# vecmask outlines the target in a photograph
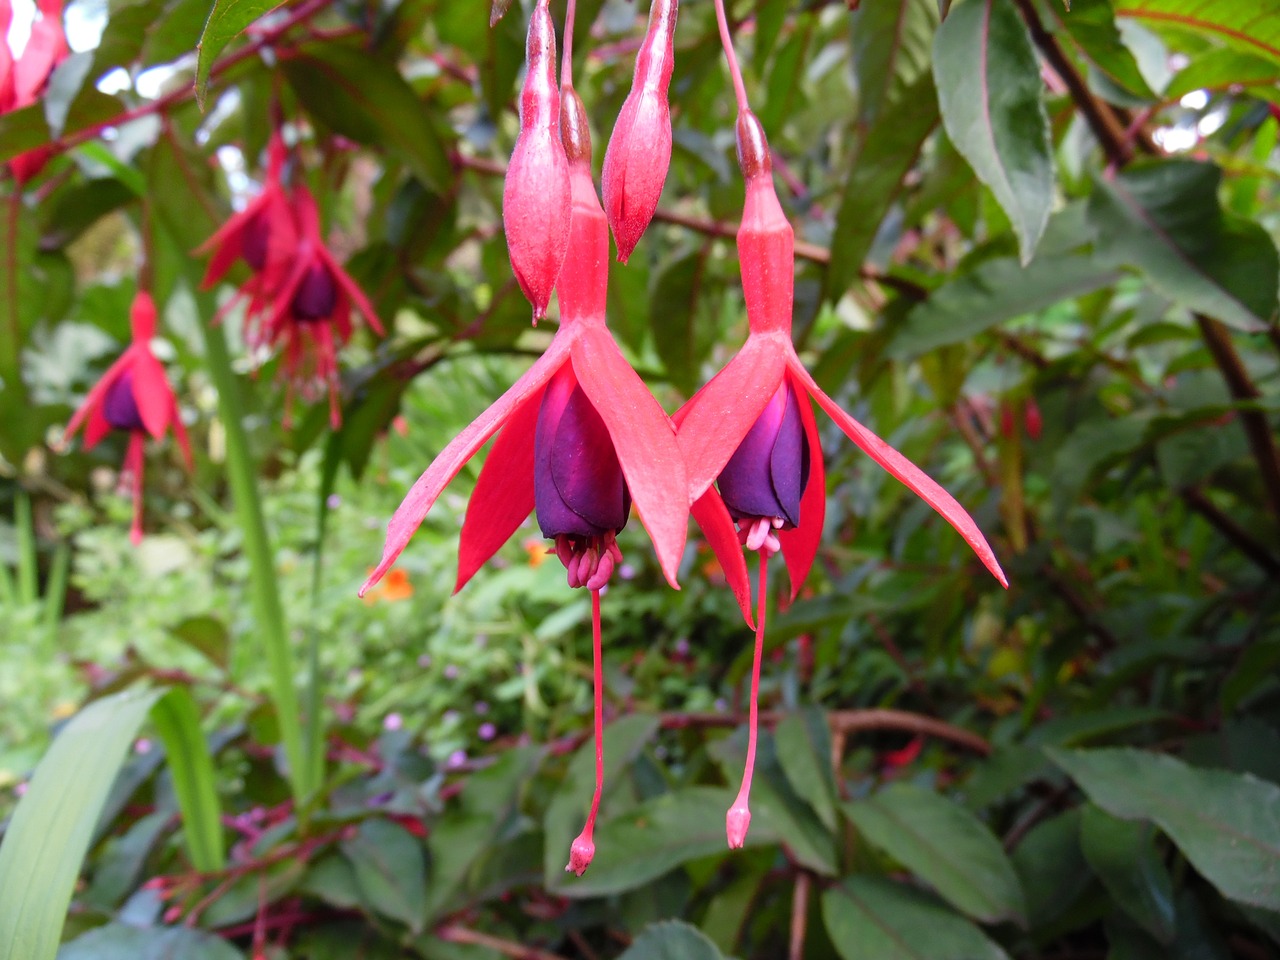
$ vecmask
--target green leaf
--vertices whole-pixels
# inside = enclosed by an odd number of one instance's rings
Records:
[[[1043,9],[1048,10],[1057,36],[1061,39],[1064,34],[1082,58],[1111,82],[1133,96],[1143,99],[1153,99],[1155,95],[1140,70],[1133,54],[1126,45],[1116,25],[1114,12],[1110,0],[1073,0],[1069,11],[1062,10],[1053,2],[1044,3]]]
[[[1111,749],[1071,751],[1049,748],[1046,753],[1074,780],[1096,805],[1114,816],[1131,820],[1153,820],[1173,841],[1192,864],[1229,899],[1268,909],[1280,909],[1280,821],[1274,814],[1280,807],[1280,786],[1245,775],[1193,768],[1169,756],[1131,749]]]
[[[1266,57],[1280,64],[1280,0],[1253,0],[1249,3],[1241,3],[1236,0],[1124,0],[1117,4],[1117,15],[1141,21],[1151,26],[1180,29],[1203,35],[1240,50]]]
[[[184,687],[173,687],[152,709],[153,722],[163,743],[182,818],[183,830],[192,866],[203,873],[222,869],[226,863],[220,806],[211,756],[200,723],[199,711],[189,691]]]
[[[824,922],[832,942],[844,960],[1007,960],[1007,955],[977,927],[919,892],[879,878],[857,876],[848,878],[823,894],[822,905]]]
[[[1115,265],[1139,267],[1159,292],[1187,307],[1244,330],[1259,330],[1276,310],[1280,259],[1268,234],[1259,225],[1223,213],[1217,200],[1222,171],[1214,165],[1181,159],[1135,165],[1111,180],[1098,180],[1087,211],[1096,234],[1096,250],[1101,259]]]
[[[19,802],[0,846],[0,960],[51,960],[55,956],[73,889],[106,798],[130,745],[151,708],[164,691],[154,690],[142,692],[129,691],[96,701],[76,715],[60,733],[34,773],[27,790]]]
[[[89,931],[66,944],[57,954],[58,960],[187,960],[243,960],[243,955],[226,941],[210,933],[185,927],[157,927],[145,928],[114,922]]]
[[[227,669],[230,644],[230,638],[225,624],[215,617],[208,615],[191,616],[168,628],[170,634],[185,644],[203,655],[213,664],[223,669]]]
[[[1150,823],[1117,819],[1090,803],[1083,808],[1080,826],[1080,841],[1084,857],[1118,906],[1163,944],[1171,943],[1176,931],[1176,915],[1172,880],[1155,845],[1155,829]]]
[[[340,849],[354,870],[357,883],[365,903],[380,914],[404,922],[414,933],[421,932],[425,919],[426,885],[426,865],[421,842],[400,825],[383,819],[372,819],[362,823],[354,837],[341,843]]]
[[[1043,252],[1024,267],[1013,257],[1000,257],[983,261],[970,271],[945,283],[908,314],[906,322],[896,330],[888,347],[890,355],[904,358],[918,355],[942,346],[965,341],[1003,322],[1045,310],[1064,300],[1086,295],[1114,284],[1120,277],[1119,270],[1083,253],[1049,254]]]
[[[786,717],[779,723],[774,733],[778,761],[795,792],[811,806],[827,829],[833,831],[837,828],[837,789],[832,768],[832,746],[829,726],[822,711],[812,706]]]
[[[653,333],[656,350],[664,364],[669,380],[687,394],[691,394],[696,387],[695,380],[698,368],[697,321],[707,261],[706,249],[698,248],[670,260],[653,274],[650,286],[649,305],[649,326]]]
[[[934,72],[943,122],[950,138],[981,180],[989,187],[1008,216],[1017,235],[1022,262],[1029,262],[1046,225],[1053,201],[1054,174],[1048,122],[1042,100],[1043,89],[1038,62],[1028,34],[1012,0],[966,0],[953,7],[937,32],[934,45]]]
[[[596,854],[593,863],[581,879],[565,873],[569,879],[553,888],[557,894],[577,898],[605,896],[639,888],[686,862],[726,851],[725,814],[735,796],[728,788],[690,787],[661,795],[621,815],[598,824],[595,833]],[[777,836],[767,829],[767,824],[753,823],[746,840],[748,848],[777,842]],[[567,846],[558,859],[562,862],[567,859]]]
[[[42,105],[38,103],[14,110],[0,115],[0,162],[6,161],[17,155],[46,144],[50,141],[51,135]]]
[[[1228,48],[1214,48],[1192,59],[1190,63],[1176,74],[1164,92],[1167,99],[1180,99],[1184,94],[1203,89],[1224,89],[1236,84],[1251,88],[1250,92],[1262,96],[1276,96],[1274,89],[1267,89],[1280,80],[1280,62]]]
[[[414,173],[435,191],[446,192],[454,176],[447,149],[430,118],[430,112],[392,64],[353,47],[330,43],[312,46],[285,61],[285,73],[307,109],[338,132],[368,146],[392,145],[403,153]]]
[[[618,960],[724,960],[723,955],[713,942],[696,928],[680,921],[669,921],[651,925],[645,928],[626,951],[620,956]]]
[[[278,0],[215,0],[196,47],[197,57],[195,88],[197,100],[201,110],[205,108],[208,82],[212,65],[223,49],[248,26],[264,14],[282,5]]]
[[[944,899],[971,917],[987,922],[1011,920],[1025,927],[1026,907],[1019,880],[999,841],[981,821],[963,807],[934,793],[905,783],[889,785],[867,799],[846,804],[844,809],[864,838],[934,887]]]
[[[1071,909],[1092,880],[1089,868],[1080,849],[1079,808],[1072,808],[1031,828],[1010,856],[1027,899],[1027,913],[1032,930],[1038,933]]]

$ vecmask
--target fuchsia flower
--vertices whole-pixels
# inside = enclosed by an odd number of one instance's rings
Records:
[[[43,91],[53,70],[69,53],[62,22],[62,0],[38,0],[39,17],[33,22],[29,39],[21,56],[15,61],[8,45],[7,39],[12,19],[11,0],[0,0],[0,115],[35,103]],[[14,156],[8,163],[15,179],[20,185],[26,183],[40,172],[53,152],[49,147],[43,147]]]
[[[746,182],[744,210],[737,243],[750,336],[739,353],[677,413],[678,437],[686,463],[695,517],[727,509],[739,526],[739,540],[761,554],[747,760],[740,791],[725,820],[730,847],[742,847],[750,822],[748,802],[757,740],[758,695],[765,617],[767,557],[781,550],[790,576],[793,600],[812,566],[825,515],[825,485],[820,442],[809,398],[813,399],[858,447],[924,500],[960,533],[991,573],[1007,588],[1007,581],[987,541],[967,512],[951,495],[896,450],[845,412],[818,386],[801,363],[791,341],[794,271],[794,234],[779,204],[773,183],[769,150],[763,128],[747,106],[720,0],[716,0],[722,40],[729,59],[739,105],[737,136],[739,162]],[[711,544],[726,569],[737,550],[721,540]]]
[[[121,479],[122,485],[131,491],[135,508],[129,537],[136,546],[142,539],[142,482],[145,438],[160,439],[172,425],[189,471],[193,465],[190,444],[180,416],[175,396],[167,380],[163,366],[151,351],[150,342],[155,333],[156,311],[150,294],[138,292],[131,310],[132,344],[111,366],[90,391],[68,424],[64,436],[65,443],[85,424],[84,447],[89,450],[111,431],[126,432],[129,436]]]
[[[573,844],[568,869],[583,873],[594,855],[592,832],[602,789],[602,682],[599,592],[621,558],[615,538],[627,518],[632,500],[652,541],[662,572],[673,588],[686,537],[688,506],[684,468],[672,423],[621,354],[605,323],[608,273],[608,229],[591,177],[589,135],[583,106],[571,86],[562,90],[563,134],[570,163],[573,202],[567,265],[557,284],[562,323],[544,354],[516,384],[449,443],[414,485],[390,521],[382,559],[362,589],[367,591],[389,570],[446,485],[491,436],[497,434],[468,505],[461,533],[456,591],[507,541],[532,510],[567,570],[569,584],[592,590],[597,764],[597,785],[586,827]]]
[[[568,164],[560,133],[560,96],[555,77],[556,48],[554,27],[547,0],[539,0],[531,18],[526,43],[527,69],[520,102],[520,131],[505,177],[503,197],[503,219],[511,262],[517,282],[534,307],[534,323],[544,316],[568,251],[571,189]]]
[[[295,389],[310,400],[318,389],[328,389],[331,425],[336,429],[341,423],[338,389],[337,351],[350,340],[353,330],[351,317],[353,305],[377,334],[384,335],[384,329],[366,295],[338,263],[323,241],[316,202],[305,186],[299,184],[293,188],[292,209],[297,241],[285,269],[270,269],[263,274],[271,284],[270,303],[249,317],[245,338],[252,349],[269,348],[280,353],[286,387],[286,426]]]
[[[604,205],[617,247],[618,261],[626,262],[652,219],[657,207],[671,160],[672,136],[668,91],[674,65],[674,34],[678,10],[678,0],[653,0],[646,35],[637,56],[632,87],[619,113],[605,156],[602,177]]]

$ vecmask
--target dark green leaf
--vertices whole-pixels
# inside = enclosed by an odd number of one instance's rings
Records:
[[[706,250],[691,250],[668,262],[653,274],[649,299],[649,326],[653,333],[656,349],[665,366],[668,378],[686,394],[691,394],[696,387],[695,378],[698,365],[696,329],[707,261]]]
[[[1115,902],[1160,942],[1167,944],[1173,939],[1176,928],[1173,883],[1155,845],[1156,833],[1151,823],[1123,820],[1113,817],[1092,804],[1086,804],[1081,815],[1080,840],[1084,856]]]
[[[696,928],[679,921],[670,921],[649,926],[637,937],[629,948],[620,956],[618,960],[723,960],[723,955],[715,945]]]
[[[1016,873],[1000,844],[987,827],[965,808],[938,795],[907,784],[895,784],[882,789],[867,799],[846,804],[845,810],[865,839],[904,865],[936,889],[948,902],[971,917],[988,922],[1011,920],[1025,926],[1026,912],[1024,897]]]
[[[330,43],[310,47],[285,62],[285,72],[306,108],[336,131],[357,141],[375,147],[388,144],[400,150],[416,175],[437,192],[446,192],[454,176],[448,152],[422,101],[391,63],[378,59],[359,49]]]
[[[822,897],[824,923],[833,943],[844,960],[1005,960],[1008,955],[970,922],[918,892],[883,879],[859,876],[846,878],[841,884],[826,891]]]
[[[1087,210],[1096,232],[1096,249],[1101,259],[1116,265],[1130,265],[1141,269],[1158,291],[1183,305],[1241,329],[1256,330],[1276,312],[1280,259],[1268,234],[1256,224],[1223,214],[1217,199],[1222,172],[1216,165],[1182,159],[1134,166],[1111,180],[1099,180]]]
[[[1228,898],[1267,909],[1280,909],[1280,822],[1274,814],[1280,807],[1280,787],[1249,776],[1193,768],[1169,756],[1129,749],[1078,751],[1048,749],[1049,756],[1075,780],[1094,803],[1117,818],[1154,821],[1171,838],[1192,864]]]
[[[169,632],[180,641],[203,655],[213,664],[223,669],[227,668],[230,643],[230,636],[226,626],[221,620],[209,615],[201,615],[190,617],[170,627]]]
[[[1048,123],[1042,100],[1043,90],[1038,61],[1025,28],[1012,0],[966,0],[954,6],[937,32],[934,47],[934,72],[943,122],[950,138],[981,180],[990,188],[1014,227],[1023,263],[1029,262],[1047,223],[1053,199],[1054,174]]]
[[[426,881],[426,865],[422,846],[419,840],[398,824],[383,819],[373,819],[361,824],[355,836],[341,844],[340,850],[354,869],[357,883],[365,903],[378,913],[405,923],[413,932],[420,932],[425,919]]]
[[[813,706],[788,716],[775,728],[774,736],[779,764],[795,792],[811,806],[827,829],[834,831],[837,826],[836,804],[837,792],[832,766],[832,747],[830,731],[824,712]]]
[[[264,14],[282,5],[278,0],[215,0],[196,46],[197,58],[195,88],[198,104],[204,109],[210,72],[214,62],[225,47],[248,26]]]
[[[1011,858],[1026,896],[1028,917],[1033,931],[1042,931],[1072,908],[1093,879],[1080,848],[1079,833],[1080,814],[1078,809],[1072,809],[1032,827],[1013,852]]]
[[[1154,95],[1142,74],[1133,54],[1125,44],[1115,22],[1115,16],[1110,0],[1074,0],[1069,11],[1063,11],[1052,2],[1045,3],[1044,8],[1050,12],[1057,36],[1065,36],[1085,61],[1114,84],[1133,96],[1143,99],[1153,99]]]

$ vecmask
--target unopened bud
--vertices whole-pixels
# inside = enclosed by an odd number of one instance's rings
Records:
[[[527,43],[527,71],[521,97],[519,134],[506,175],[503,196],[503,219],[511,262],[517,281],[534,308],[534,321],[544,316],[567,252],[569,238],[570,190],[568,164],[560,134],[560,94],[555,78],[555,34],[547,0],[540,0],[531,18]]]
[[[738,161],[745,180],[750,181],[762,175],[770,175],[772,168],[769,146],[763,127],[757,117],[750,110],[744,110],[739,113],[736,130]]]
[[[561,88],[561,136],[566,156],[570,164],[581,163],[590,164],[592,147],[589,127],[584,104],[574,88],[569,85]]]
[[[655,213],[670,164],[672,137],[668,90],[674,64],[674,36],[678,7],[678,0],[653,0],[647,32],[637,57],[631,90],[619,114],[606,153],[602,176],[604,207],[617,247],[619,261],[626,262]]]

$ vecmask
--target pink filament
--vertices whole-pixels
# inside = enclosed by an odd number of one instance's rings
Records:
[[[737,798],[726,815],[726,828],[728,843],[731,848],[740,848],[744,845],[751,818],[748,804],[756,754],[758,726],[758,700],[765,626],[768,556],[762,551],[759,557],[759,574],[755,644],[753,662],[750,701],[748,746],[743,779]]]
[[[595,787],[591,807],[583,830],[571,845],[570,861],[565,869],[581,876],[590,864],[595,852],[593,833],[601,799],[604,779],[603,736],[603,686],[600,596],[599,589],[592,589],[594,727],[595,749]]]

